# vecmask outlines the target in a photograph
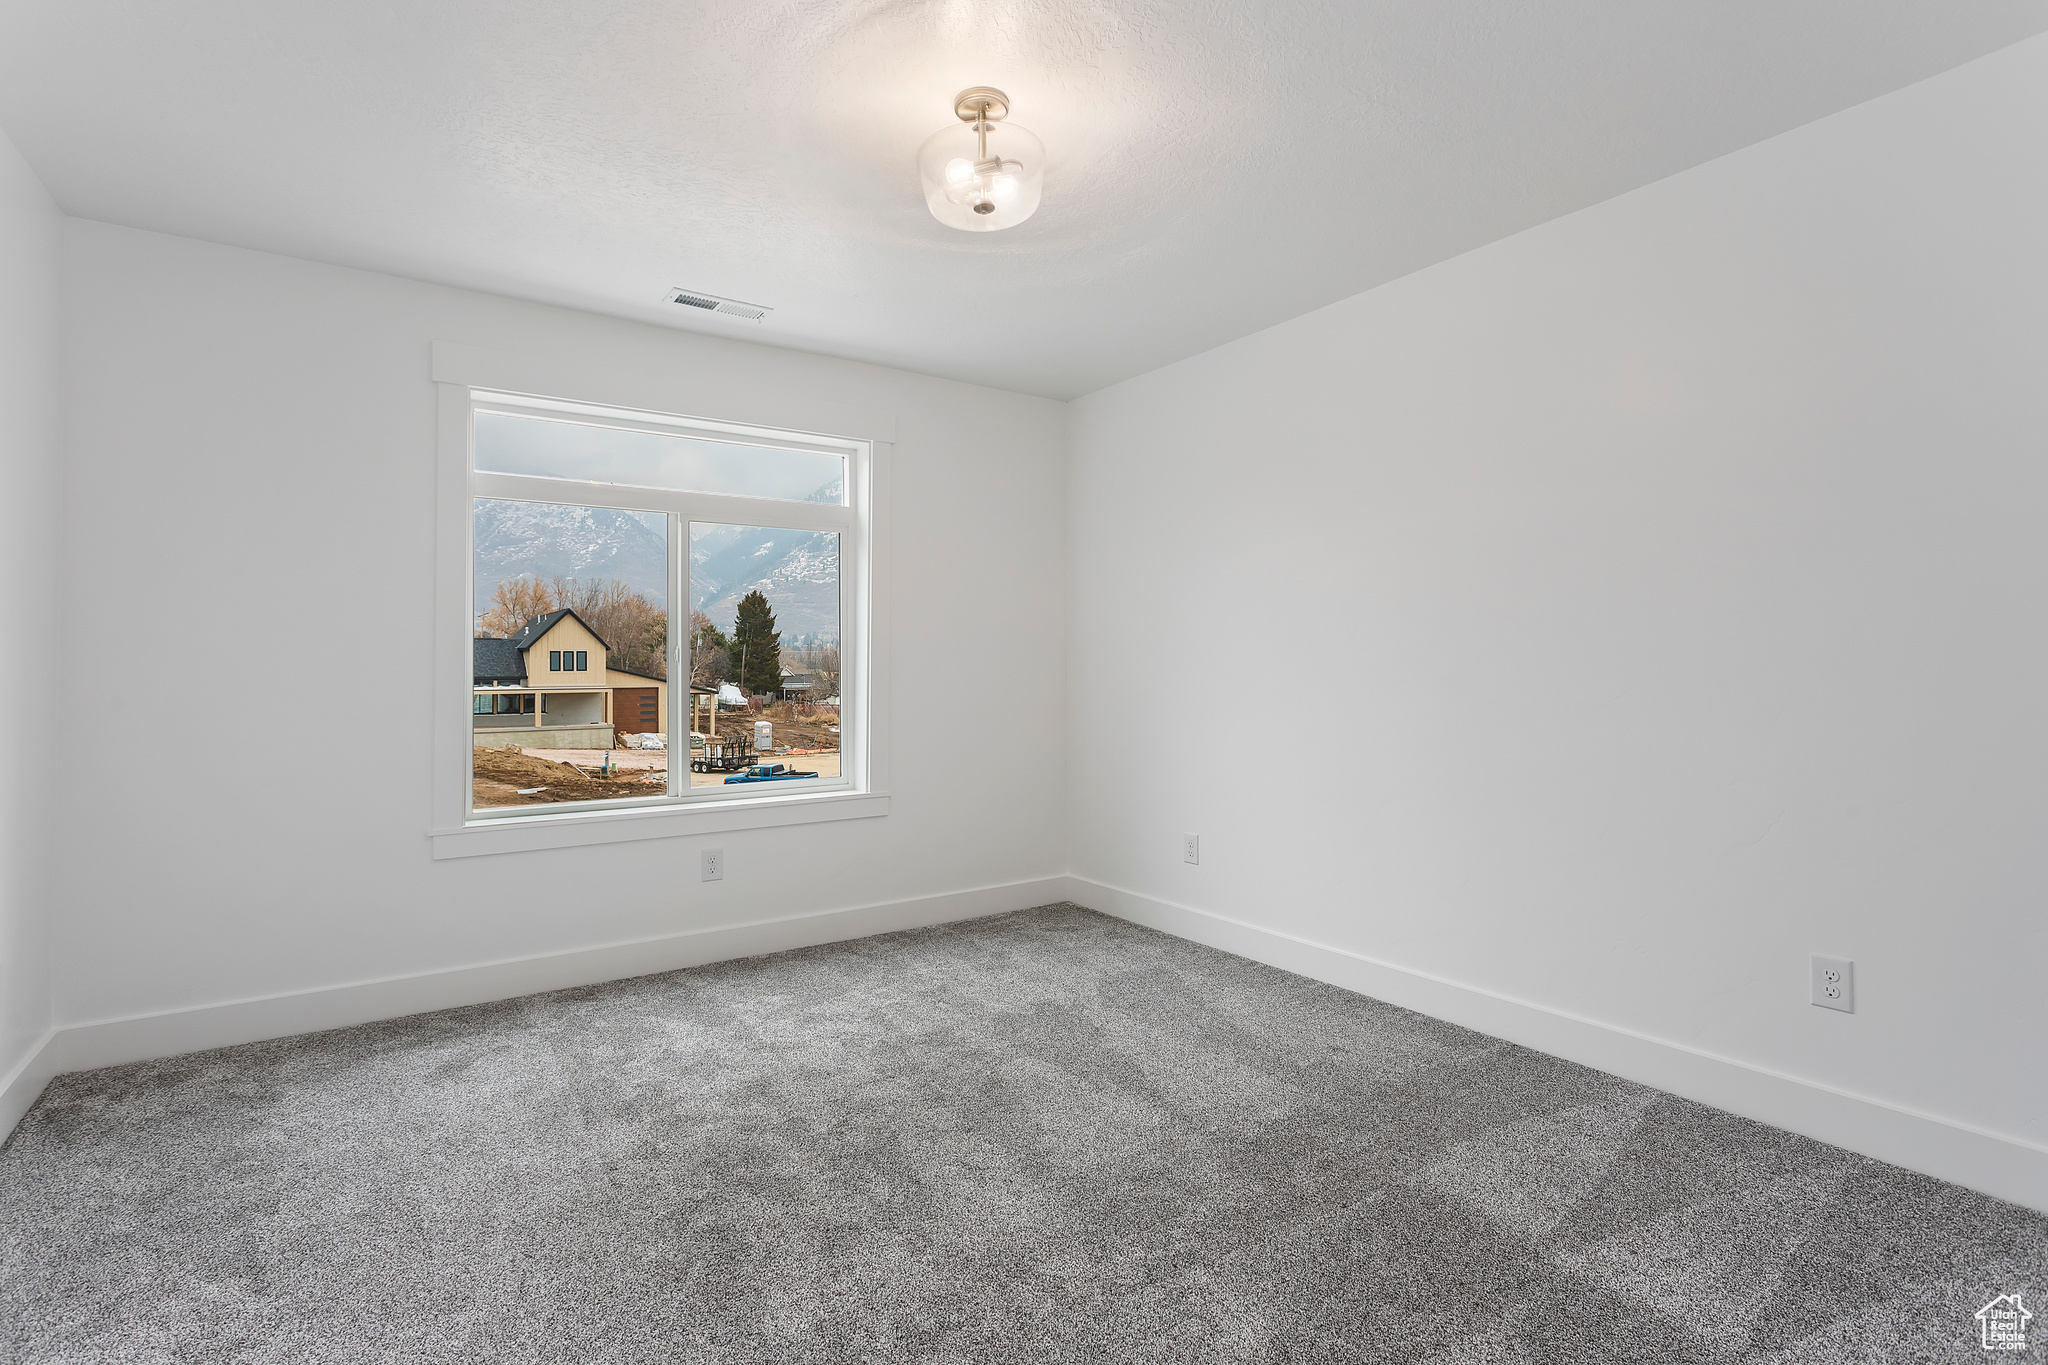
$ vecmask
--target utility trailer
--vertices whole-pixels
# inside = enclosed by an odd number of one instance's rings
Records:
[[[751,736],[737,736],[732,738],[706,737],[700,746],[692,745],[690,767],[694,773],[734,773],[742,771],[757,760],[751,746]]]

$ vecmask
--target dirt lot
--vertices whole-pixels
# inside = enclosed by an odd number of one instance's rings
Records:
[[[474,806],[482,808],[664,795],[668,757],[665,751],[621,750],[557,750],[478,748],[474,750]],[[822,778],[836,777],[840,771],[835,712],[798,716],[791,703],[778,703],[762,713],[722,712],[717,723],[720,737],[749,738],[754,720],[767,718],[773,725],[777,750],[828,750],[814,753],[776,752],[771,761],[787,762],[797,770],[818,772]],[[723,785],[726,774],[690,773],[691,788]],[[607,761],[618,771],[609,778],[594,775]]]
[[[473,750],[474,802],[477,808],[661,795],[666,791],[666,755],[633,753],[632,757],[659,759],[657,767],[623,769],[611,779],[591,776],[595,763],[582,767],[508,748],[477,748]]]
[[[794,703],[777,702],[758,714],[742,711],[720,712],[717,723],[719,735],[723,737],[732,734],[751,736],[753,722],[766,719],[772,723],[776,747],[835,749],[839,747],[837,711],[813,710],[809,715],[799,715]]]

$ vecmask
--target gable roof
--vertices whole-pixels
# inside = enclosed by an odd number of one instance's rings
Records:
[[[604,647],[608,653],[613,649],[594,629],[571,609],[562,608],[529,621],[510,641],[521,654],[564,617],[572,617]]]
[[[609,653],[612,647],[573,610],[564,608],[533,618],[511,639],[479,637],[473,639],[473,663],[474,685],[516,685],[525,682],[527,670],[523,654],[564,617],[572,617]]]
[[[473,638],[473,668],[475,685],[519,684],[525,680],[525,670],[523,656],[513,640],[488,637]]]

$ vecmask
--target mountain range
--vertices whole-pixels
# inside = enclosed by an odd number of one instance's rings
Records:
[[[562,505],[477,499],[474,518],[475,588],[478,612],[490,603],[498,583],[522,577],[616,578],[659,603],[666,600],[666,518],[660,514]],[[730,631],[738,599],[757,587],[770,600],[783,638],[812,637],[825,641],[839,638],[839,538],[837,534],[697,523],[690,550],[690,597],[693,609],[705,612],[719,628]]]

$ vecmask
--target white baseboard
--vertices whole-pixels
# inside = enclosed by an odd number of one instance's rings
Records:
[[[666,936],[456,969],[174,1011],[76,1024],[52,1031],[0,1088],[0,1139],[4,1139],[52,1077],[58,1074],[342,1027],[433,1011],[1030,908],[1064,898],[1069,879],[1057,876],[918,898],[696,930]]]
[[[2048,1148],[1616,1027],[1395,966],[1343,950],[1076,876],[1063,899],[1346,989],[2048,1213]]]
[[[0,1079],[0,1143],[4,1141],[47,1084],[60,1071],[56,1064],[55,1031],[47,1031],[5,1077]]]
[[[1343,950],[1083,878],[1051,877],[932,896],[706,929],[562,953],[163,1013],[91,1022],[53,1030],[0,1083],[0,1140],[4,1138],[57,1074],[327,1029],[977,917],[1066,900],[1382,1000],[2023,1205],[2048,1212],[2048,1148],[1413,971]]]

